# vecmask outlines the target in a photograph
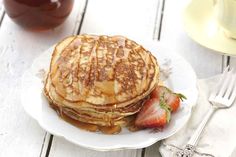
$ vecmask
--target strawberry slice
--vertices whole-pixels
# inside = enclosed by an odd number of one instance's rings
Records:
[[[187,98],[183,95],[178,93],[175,93],[171,94],[172,95],[168,98],[167,102],[166,102],[169,107],[170,107],[171,111],[172,112],[176,112],[180,106],[180,102],[184,100],[182,99],[186,99]]]
[[[175,93],[173,92],[168,88],[164,86],[157,86],[152,92],[150,96],[152,98],[157,98],[158,100],[163,99],[163,100],[169,107],[171,111],[172,112],[176,112],[178,109],[180,105],[180,101],[184,101],[182,100],[187,98],[183,95],[179,93]]]
[[[164,103],[156,98],[152,98],[152,99],[147,100],[144,104],[142,108],[138,114],[135,121],[135,125],[138,127],[145,128],[162,128],[169,122],[170,118],[170,112],[169,110]]]
[[[160,99],[161,97],[165,100],[163,101],[167,101],[170,96],[173,92],[171,90],[164,86],[158,86],[151,92],[150,97],[151,98],[155,98]]]

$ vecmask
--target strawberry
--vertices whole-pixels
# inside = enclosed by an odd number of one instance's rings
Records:
[[[150,97],[151,98],[155,98],[160,99],[161,97],[165,100],[163,101],[167,101],[167,100],[170,96],[172,93],[172,91],[171,90],[164,86],[158,86],[151,92]]]
[[[143,128],[162,128],[169,122],[170,118],[170,112],[169,110],[164,103],[156,98],[151,98],[153,99],[148,99],[144,104],[142,108],[138,114],[135,121],[135,125],[138,127]]]
[[[182,100],[187,98],[183,95],[178,93],[172,93],[170,97],[168,98],[167,102],[166,102],[169,107],[170,107],[171,111],[172,112],[176,112],[178,109],[180,105],[180,101],[184,101]]]
[[[182,102],[184,98],[185,99],[187,98],[183,95],[179,93],[174,93],[169,89],[167,87],[161,86],[157,86],[152,92],[150,96],[152,98],[163,99],[164,102],[165,100],[165,102],[169,107],[171,111],[172,112],[176,112],[178,109],[180,105],[180,99]]]

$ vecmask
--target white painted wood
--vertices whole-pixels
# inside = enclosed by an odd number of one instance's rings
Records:
[[[4,8],[2,2],[2,0],[0,0],[0,24],[3,18],[4,12]]]
[[[40,154],[44,133],[44,131],[30,118],[26,115],[22,108],[20,104],[20,96],[19,98],[20,90],[20,81],[21,80],[17,79],[19,73],[11,67],[16,65],[12,64],[16,58],[12,56],[14,52],[10,47],[5,53],[1,53],[1,57],[0,62],[1,63],[0,70],[1,71],[0,78],[1,93],[0,98],[0,131],[0,156],[16,156],[16,154],[19,156],[32,156]]]
[[[236,69],[236,57],[231,57],[230,62],[230,67],[234,67],[232,68]]]
[[[82,29],[82,33],[102,34],[119,35],[123,35],[135,40],[136,39],[152,39],[153,35],[155,20],[156,15],[159,2],[158,0],[112,0],[90,0],[89,2]]]
[[[42,145],[41,152],[39,156],[40,157],[46,157],[47,152],[50,147],[50,143],[49,145],[50,141],[49,143],[50,139],[51,135],[52,136],[50,133],[46,132],[45,133],[44,140]]]
[[[159,36],[161,31],[161,27],[162,17],[164,13],[163,11],[164,11],[163,9],[165,0],[159,0],[158,3],[157,13],[156,15],[154,27],[153,36],[153,40],[159,40]]]
[[[66,36],[73,34],[74,28],[80,19],[77,19],[79,14],[82,14],[82,7],[86,1],[80,0],[75,2],[75,6],[72,13],[64,24],[55,29],[44,32],[30,32],[19,27],[10,20],[8,16],[5,16],[0,29],[0,103],[0,157],[13,157],[17,156],[22,157],[35,157],[39,156],[43,145],[45,135],[45,131],[41,129],[37,122],[28,116],[24,111],[20,103],[20,79],[23,73],[31,64],[34,59],[53,44],[57,42]],[[4,45],[6,51],[2,51]]]
[[[228,67],[229,66],[230,66],[231,57],[226,55],[223,55],[222,58],[222,71],[223,73],[224,69]]]
[[[184,8],[189,0],[182,0],[178,1],[174,0],[166,0],[164,12],[163,25],[162,24],[161,38],[161,42],[164,42],[167,46],[171,48],[175,51],[183,56],[192,66],[195,70],[199,78],[203,78],[211,76],[221,72],[222,56],[222,55],[200,45],[191,39],[184,30],[182,19],[182,15],[184,10]]]
[[[85,0],[75,0],[75,4],[73,12],[65,23],[57,28],[46,32],[29,32],[14,24],[6,15],[3,21],[0,31],[0,46],[6,46],[7,50],[5,53],[0,51],[0,128],[0,156],[8,157],[11,156],[29,157],[34,156],[45,156],[48,145],[50,134],[41,129],[37,123],[31,118],[25,114],[20,104],[20,78],[25,70],[30,66],[33,60],[51,45],[68,35],[75,34],[80,24],[85,2]],[[159,24],[161,3],[157,0],[118,0],[90,0],[87,8],[81,33],[104,34],[119,34],[127,36],[135,40],[156,38],[159,28]],[[167,0],[165,6],[163,23],[161,37],[161,42],[165,43],[168,47],[172,48],[187,59],[192,65],[200,78],[210,76],[221,71],[222,56],[214,52],[199,45],[190,39],[186,34],[183,29],[180,17],[183,7],[184,1]],[[76,156],[83,157],[137,157],[141,156],[141,150],[130,150],[111,152],[102,152],[92,151],[75,145],[59,137],[54,137],[49,157],[72,157]],[[145,157],[158,157],[158,144],[146,149]],[[236,59],[230,61],[232,65],[236,66]]]
[[[54,137],[54,138],[50,153],[50,157],[137,157],[141,156],[141,149],[136,151],[137,150],[123,150],[115,151],[101,152],[87,149],[79,147],[67,141],[62,138]]]
[[[160,142],[157,143],[145,149],[145,157],[161,157],[161,154],[159,152]]]

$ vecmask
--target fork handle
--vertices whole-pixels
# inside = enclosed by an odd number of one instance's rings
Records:
[[[193,157],[194,153],[196,149],[196,144],[197,144],[202,133],[207,123],[213,114],[216,110],[218,108],[216,108],[212,106],[203,119],[191,137],[184,149],[181,150],[176,152],[174,156],[175,157]]]
[[[197,144],[202,133],[207,123],[211,117],[215,112],[217,108],[216,108],[213,106],[212,105],[210,109],[207,113],[197,128],[191,137],[187,144],[193,146],[193,147],[197,145],[195,144]]]

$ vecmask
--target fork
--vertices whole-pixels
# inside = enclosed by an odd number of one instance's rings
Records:
[[[203,131],[209,120],[215,112],[219,109],[225,109],[231,107],[236,97],[236,74],[233,73],[233,69],[231,70],[230,71],[228,66],[224,71],[222,76],[216,87],[216,89],[211,93],[209,98],[208,99],[211,105],[211,107],[197,128],[188,142],[184,149],[175,153],[175,157],[191,157],[195,154],[196,146]]]

